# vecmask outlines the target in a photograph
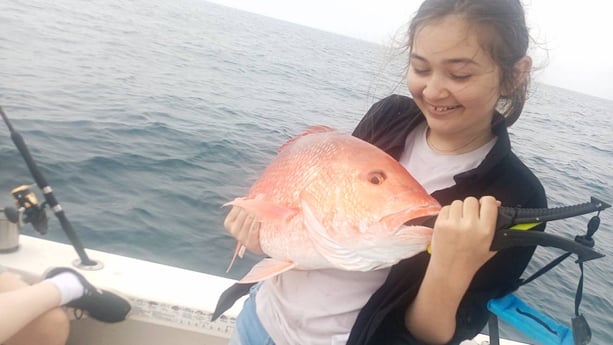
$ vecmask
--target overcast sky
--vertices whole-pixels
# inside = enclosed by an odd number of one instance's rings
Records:
[[[541,82],[613,100],[613,21],[611,17],[613,2],[609,0],[524,0],[527,17],[533,38],[540,44],[531,54],[535,59],[535,64],[545,67],[534,74],[534,79]],[[422,0],[219,0],[210,1],[288,21],[382,44],[388,44],[390,38],[409,20],[420,4]]]

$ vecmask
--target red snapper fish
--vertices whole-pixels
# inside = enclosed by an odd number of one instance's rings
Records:
[[[356,271],[368,271],[388,267],[405,258],[410,257],[426,249],[431,240],[432,228],[420,225],[423,220],[437,214],[441,205],[430,196],[399,162],[377,147],[348,134],[341,133],[324,126],[313,126],[280,147],[278,153],[246,195],[225,204],[242,207],[254,215],[260,223],[259,238],[261,248],[269,257],[256,264],[239,283],[250,283],[260,281],[292,269],[309,270],[329,268]],[[243,248],[238,244],[232,262]]]

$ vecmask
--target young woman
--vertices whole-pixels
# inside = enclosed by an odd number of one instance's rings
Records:
[[[372,272],[308,271],[291,271],[263,282],[254,288],[237,322],[237,331],[231,343],[254,344],[456,344],[477,334],[487,322],[486,301],[510,292],[530,259],[535,248],[512,248],[495,253],[490,251],[498,206],[546,207],[545,193],[538,179],[512,152],[506,128],[518,119],[524,104],[532,60],[526,55],[529,39],[522,6],[519,0],[426,0],[420,7],[409,28],[408,50],[409,54],[408,87],[412,97],[393,95],[374,104],[354,131],[354,135],[379,147],[401,162],[411,173],[444,206],[434,227],[432,254],[424,253],[402,261],[391,268]],[[226,218],[225,227],[252,252],[260,253],[257,222],[243,210],[234,207]]]

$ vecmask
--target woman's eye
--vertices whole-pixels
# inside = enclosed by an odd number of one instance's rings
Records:
[[[413,65],[411,65],[412,70],[417,74],[419,75],[423,75],[429,73],[429,69],[425,68],[419,68]]]
[[[467,80],[472,76],[470,75],[451,75],[451,78],[455,80],[464,81],[462,80]]]

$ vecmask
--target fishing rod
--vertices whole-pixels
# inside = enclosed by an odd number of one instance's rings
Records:
[[[100,264],[95,261],[91,260],[86,253],[82,244],[73,227],[67,218],[61,206],[55,197],[52,190],[42,173],[38,168],[30,153],[22,136],[14,128],[0,105],[0,113],[10,132],[12,140],[24,159],[34,180],[39,188],[42,192],[47,203],[58,219],[63,230],[72,244],[80,259],[80,265],[87,266],[95,266]]]

